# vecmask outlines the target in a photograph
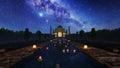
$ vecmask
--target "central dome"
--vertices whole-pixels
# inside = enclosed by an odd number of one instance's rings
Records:
[[[60,26],[59,24],[58,28],[62,28],[61,24]]]

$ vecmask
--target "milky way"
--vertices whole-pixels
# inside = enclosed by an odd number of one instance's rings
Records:
[[[71,33],[75,33],[75,32],[80,30],[89,31],[92,29],[90,28],[95,28],[96,30],[103,29],[112,29],[119,28],[120,26],[120,5],[120,0],[0,0],[0,28],[5,28],[16,31],[23,30],[26,28],[28,28],[31,30],[29,31],[35,32],[38,30],[39,30],[43,33],[49,33],[50,31],[49,32],[50,25],[54,28],[55,28],[60,25],[61,25],[66,29],[67,29],[69,25],[71,28]]]
[[[70,18],[70,13],[66,10],[67,9],[61,6],[56,2],[54,2],[50,0],[26,0],[28,4],[29,3],[34,9],[35,7],[35,9],[38,13],[41,17],[42,16],[46,13],[47,14],[52,15],[56,17],[58,21],[61,21],[63,17],[64,18]],[[44,12],[45,12],[45,13],[44,14]]]
[[[43,21],[43,22],[47,22],[46,26],[47,25],[50,25],[55,27],[56,26],[61,25],[67,28],[68,26],[72,26],[70,27],[77,31],[83,28],[83,25],[85,28],[83,21],[77,20],[79,18],[75,17],[74,16],[72,12],[71,13],[69,7],[63,6],[65,4],[61,2],[63,1],[53,0],[26,0],[26,2],[36,13],[37,14],[41,17],[39,18],[43,20]],[[55,25],[51,25],[51,23],[53,24]],[[44,20],[42,19],[46,19]],[[54,22],[56,23],[53,23]]]

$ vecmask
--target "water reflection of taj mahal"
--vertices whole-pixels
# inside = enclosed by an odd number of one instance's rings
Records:
[[[53,35],[55,36],[53,37],[67,37],[65,36],[70,34],[70,27],[69,25],[68,29],[65,30],[62,26],[59,26],[54,30],[53,31],[51,25],[50,28],[50,34]]]

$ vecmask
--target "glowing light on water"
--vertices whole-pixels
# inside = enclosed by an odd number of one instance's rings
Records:
[[[68,52],[69,52],[69,49],[65,50]]]
[[[49,50],[48,46],[47,48],[46,46],[46,50]]]
[[[84,49],[88,49],[88,45],[84,45]]]
[[[39,62],[42,62],[43,58],[42,60],[42,56],[39,56],[38,59]]]
[[[37,48],[37,45],[33,45],[32,48],[35,49]]]
[[[76,50],[74,48],[73,53],[76,53]]]
[[[63,49],[62,52],[65,53],[65,49]]]

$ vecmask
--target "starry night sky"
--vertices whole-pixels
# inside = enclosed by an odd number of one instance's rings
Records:
[[[99,29],[114,29],[120,27],[120,0],[42,0],[42,3],[43,4],[39,3],[41,0],[4,0],[0,0],[0,28],[2,28],[2,27],[16,31],[23,30],[26,28],[28,28],[31,30],[29,31],[35,32],[38,30],[39,30],[43,33],[49,33],[50,24],[53,28],[55,28],[59,25],[61,25],[66,29],[67,29],[69,25],[71,28],[71,32],[73,33],[82,29],[85,31],[90,31],[90,29],[94,27],[95,28],[98,30]]]

